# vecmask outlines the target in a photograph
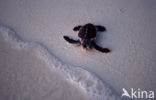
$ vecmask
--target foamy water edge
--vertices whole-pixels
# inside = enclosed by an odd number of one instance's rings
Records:
[[[48,51],[46,48],[38,43],[32,42],[28,42],[24,41],[17,36],[15,32],[10,29],[5,27],[1,25],[0,26],[0,33],[2,33],[3,38],[7,41],[12,44],[12,46],[17,48],[20,49],[34,47],[38,48],[36,50],[36,56],[43,60],[44,61],[52,68],[63,76],[64,76],[67,81],[76,86],[82,89],[83,92],[90,96],[90,98],[94,99],[95,100],[121,100],[119,96],[116,94],[105,84],[93,74],[90,72],[81,68],[82,67],[77,67],[68,65],[60,61],[54,56],[50,53]]]

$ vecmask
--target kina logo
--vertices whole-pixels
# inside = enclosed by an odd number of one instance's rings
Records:
[[[130,98],[154,98],[154,91],[143,91],[139,88],[136,90],[135,90],[132,88],[131,87],[129,94],[128,92],[124,87],[122,90],[123,92],[121,96],[121,97],[125,97],[123,96]]]

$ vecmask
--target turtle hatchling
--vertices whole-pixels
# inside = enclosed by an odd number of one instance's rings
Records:
[[[106,31],[105,27],[100,25],[94,25],[90,23],[87,24],[83,25],[84,26],[79,25],[74,27],[73,30],[74,31],[79,31],[78,34],[79,39],[76,40],[71,38],[67,36],[64,36],[64,39],[69,43],[76,45],[81,45],[84,49],[89,50],[87,49],[91,49],[93,48],[103,53],[107,53],[111,51],[107,48],[100,47],[100,46],[96,44],[95,39],[96,41],[96,33],[98,32],[102,32]]]

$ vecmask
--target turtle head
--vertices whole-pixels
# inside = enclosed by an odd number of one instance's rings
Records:
[[[82,47],[87,50],[90,49],[91,49],[92,45],[91,47],[91,40],[89,39],[85,39],[81,40]]]

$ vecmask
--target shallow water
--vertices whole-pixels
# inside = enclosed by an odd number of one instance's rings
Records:
[[[46,50],[47,49],[37,43],[27,42],[22,41],[15,33],[9,29],[2,26],[0,26],[0,40],[1,46],[0,48],[1,58],[0,62],[2,71],[0,77],[1,80],[0,85],[1,86],[0,93],[2,93],[0,97],[4,99],[9,98],[10,100],[13,99],[17,99],[15,100],[22,99],[32,99],[30,100],[39,99],[44,99],[51,100],[49,99],[60,100],[88,100],[86,99],[92,100],[90,99],[97,100],[107,100],[109,99],[114,100],[118,100],[120,99],[117,95],[113,93],[109,87],[100,80],[93,74],[88,71],[83,69],[79,67],[70,66],[65,64],[60,61]]]

